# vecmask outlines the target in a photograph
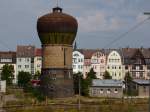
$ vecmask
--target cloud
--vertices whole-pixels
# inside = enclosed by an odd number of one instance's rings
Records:
[[[97,32],[101,31],[99,32],[105,31],[105,32],[109,31],[107,32],[118,30],[124,25],[124,22],[121,18],[117,17],[111,17],[110,19],[109,14],[108,16],[106,12],[96,11],[94,11],[92,15],[90,15],[78,17],[79,25],[80,30],[84,32]]]
[[[144,11],[150,11],[150,6],[149,8],[150,0],[63,0],[65,1],[61,1],[60,6],[63,7],[64,11],[65,12],[70,14],[77,18],[79,23],[79,29],[78,34],[79,40],[81,44],[80,46],[85,48],[89,48],[90,46],[88,44],[84,44],[86,39],[87,43],[89,43],[92,41],[99,44],[93,44],[92,43],[93,49],[95,45],[97,47],[105,42],[109,41],[110,38],[103,38],[103,39],[98,37],[107,37],[111,36],[112,40],[114,34],[121,34],[122,32],[126,32],[126,31],[137,23],[146,18],[143,14]],[[39,47],[40,47],[40,41],[39,41],[36,29],[37,16],[38,17],[45,14],[49,12],[51,12],[51,7],[52,9],[55,5],[56,0],[0,0],[0,13],[1,17],[0,26],[0,46],[2,46],[2,42],[5,42],[10,48],[15,49],[17,44],[34,44]],[[144,39],[144,37],[146,32],[149,33],[150,25],[145,26],[143,25],[140,30],[142,33],[141,34]],[[140,36],[139,31],[137,31],[134,36],[138,39]],[[126,44],[131,38],[132,37],[128,36]],[[146,42],[150,41],[149,37],[147,38]],[[5,46],[2,47],[4,48],[0,47],[0,49],[5,49]],[[93,38],[92,39],[91,41],[91,34]],[[123,43],[120,44],[123,45]],[[10,40],[12,41],[7,41]]]

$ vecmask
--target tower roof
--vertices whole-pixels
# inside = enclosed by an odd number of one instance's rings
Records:
[[[77,20],[73,17],[67,14],[62,12],[62,8],[58,7],[54,7],[56,8],[53,8],[53,12],[45,15],[39,18],[37,24],[37,29],[40,39],[43,44],[70,44],[72,45],[77,32],[77,26],[78,28]]]

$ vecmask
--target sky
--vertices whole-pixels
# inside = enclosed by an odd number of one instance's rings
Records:
[[[77,35],[76,39],[78,48],[94,49],[101,48],[110,48],[133,47],[146,47],[146,48],[150,47],[150,20],[145,21],[144,23],[139,25],[135,30],[128,31],[143,21],[150,16],[144,15],[143,12],[150,12],[150,0],[59,0],[59,6],[63,8],[63,12],[67,13],[73,16],[77,19],[79,26]],[[37,34],[36,26],[38,17],[51,12],[52,8],[56,6],[57,2],[56,0],[0,0],[0,50],[16,50],[16,45],[34,45],[37,47],[41,47],[41,44]],[[125,36],[121,36],[121,35],[129,31],[129,33]]]

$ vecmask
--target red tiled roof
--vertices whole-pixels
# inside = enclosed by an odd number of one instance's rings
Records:
[[[42,49],[41,48],[37,48],[36,50],[35,48],[35,54],[33,55],[38,56],[42,56]]]
[[[90,59],[94,53],[99,51],[101,50],[95,49],[79,49],[77,50],[83,54],[85,59]]]
[[[16,58],[16,52],[10,51],[0,51],[0,58]]]
[[[30,45],[28,46],[17,46],[17,57],[34,57],[34,55],[35,47]]]

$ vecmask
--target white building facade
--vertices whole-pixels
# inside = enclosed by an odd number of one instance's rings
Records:
[[[33,76],[34,72],[34,56],[35,48],[36,47],[32,46],[28,45],[30,46],[17,46],[17,51],[16,55],[17,53],[16,65],[17,71],[17,75],[22,71],[31,73]]]
[[[34,74],[37,72],[41,73],[42,63],[42,57],[41,48],[40,50],[39,48],[35,50],[34,63]]]
[[[32,59],[29,57],[17,57],[17,73],[21,72],[22,71],[31,73],[31,68],[32,64],[31,63]]]
[[[102,79],[103,79],[103,76],[106,70],[105,65],[106,67],[106,57],[104,53],[100,51],[99,51],[97,52],[96,52],[92,55],[91,60],[91,69],[92,67],[95,73],[96,71],[96,74],[97,78]]]
[[[17,76],[16,65],[16,52],[7,51],[9,52],[5,51],[7,52],[0,52],[0,73],[1,73],[4,65],[9,64],[7,65],[12,65],[14,70],[13,73],[14,76],[13,83],[16,83]],[[1,75],[0,78],[1,80]]]
[[[84,65],[84,55],[82,54],[78,51],[73,51],[72,65],[73,69],[73,73],[77,73],[81,72],[83,75],[83,73],[84,67],[83,69]]]
[[[121,56],[117,51],[114,50],[110,51],[110,52],[107,57],[107,70],[110,74],[112,77],[112,79],[121,80],[125,79],[124,78],[123,71],[122,59]]]

